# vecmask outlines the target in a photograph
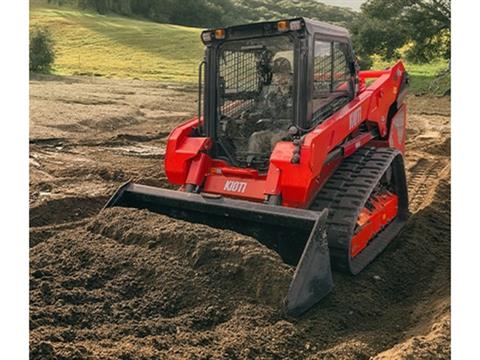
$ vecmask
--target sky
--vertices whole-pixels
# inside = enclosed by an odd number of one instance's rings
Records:
[[[355,10],[360,10],[360,5],[366,1],[367,0],[316,0],[316,1],[325,3],[325,4],[345,7],[349,7]]]

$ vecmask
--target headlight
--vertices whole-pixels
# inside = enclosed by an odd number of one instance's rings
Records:
[[[290,30],[295,31],[300,30],[302,28],[302,24],[301,20],[290,21]]]
[[[209,42],[211,41],[213,36],[213,32],[207,31],[206,32],[202,32],[201,36],[202,40],[204,43]]]

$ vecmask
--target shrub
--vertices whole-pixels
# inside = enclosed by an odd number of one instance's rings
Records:
[[[37,27],[30,31],[30,46],[29,50],[30,64],[30,71],[47,73],[51,70],[54,60],[55,56],[54,49],[54,42],[52,36],[50,32],[47,28],[41,27]]]

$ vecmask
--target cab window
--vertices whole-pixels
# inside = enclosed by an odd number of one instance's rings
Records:
[[[313,116],[313,120],[317,121],[329,115],[348,102],[350,95],[350,89],[349,82],[351,78],[347,53],[348,48],[346,44],[333,41],[316,40],[314,48],[313,83],[312,100]]]

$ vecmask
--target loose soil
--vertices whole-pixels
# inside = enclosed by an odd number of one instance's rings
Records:
[[[108,197],[121,183],[131,179],[147,185],[170,187],[162,170],[166,136],[173,127],[194,114],[196,107],[196,89],[151,82],[41,76],[31,79],[30,179],[30,350],[32,359],[305,359],[450,359],[450,98],[410,97],[407,153],[406,157],[411,217],[401,234],[378,259],[356,277],[334,273],[334,291],[298,320],[287,317],[281,312],[281,302],[295,269],[283,263],[278,255],[251,238],[232,232],[184,222],[143,210],[116,208],[99,211]]]

